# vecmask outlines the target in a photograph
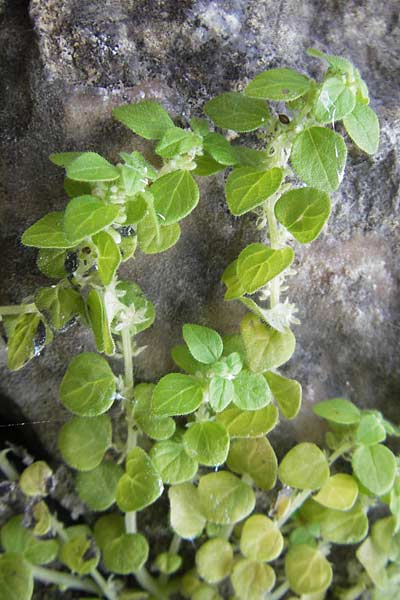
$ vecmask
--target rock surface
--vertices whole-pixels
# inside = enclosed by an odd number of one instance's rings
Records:
[[[287,371],[304,384],[304,411],[287,439],[316,439],[318,429],[309,409],[313,402],[335,395],[345,395],[363,406],[383,408],[389,418],[400,421],[397,399],[400,391],[399,322],[399,136],[400,31],[398,2],[315,0],[179,0],[46,0],[2,0],[0,4],[1,146],[0,186],[1,206],[1,304],[18,303],[45,282],[35,267],[35,252],[21,246],[18,239],[25,228],[48,211],[63,208],[62,173],[46,159],[51,151],[74,150],[96,150],[113,160],[121,149],[138,148],[148,152],[150,148],[111,120],[111,108],[117,104],[145,97],[160,100],[180,124],[193,115],[201,115],[201,107],[210,96],[225,90],[240,90],[253,74],[268,67],[289,66],[317,76],[319,62],[304,55],[308,46],[349,57],[359,68],[370,88],[372,104],[381,119],[382,139],[379,153],[372,159],[351,149],[344,183],[334,197],[335,207],[325,234],[310,246],[297,249],[297,274],[291,281],[291,299],[299,305],[302,324],[295,329],[299,345]],[[156,304],[157,322],[141,339],[148,347],[138,361],[137,376],[152,381],[173,367],[168,352],[180,338],[181,325],[184,321],[206,323],[228,333],[237,329],[241,306],[223,302],[223,290],[219,280],[222,270],[255,235],[253,217],[235,219],[228,213],[223,194],[222,176],[209,179],[203,186],[203,201],[193,214],[184,221],[181,241],[171,250],[159,256],[140,256],[125,274],[135,279]],[[56,457],[56,432],[66,416],[57,399],[57,387],[70,357],[83,349],[91,349],[91,338],[80,328],[58,337],[47,352],[20,372],[10,374],[5,368],[5,348],[1,349],[3,407],[0,411],[3,422],[32,421],[29,439],[21,426],[19,439],[28,439],[29,451]]]

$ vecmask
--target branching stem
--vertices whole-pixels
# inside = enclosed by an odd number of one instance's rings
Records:
[[[32,571],[34,578],[44,583],[58,585],[64,588],[75,589],[92,593],[97,594],[101,593],[99,586],[95,583],[85,579],[76,576],[46,568],[40,566],[32,565]]]

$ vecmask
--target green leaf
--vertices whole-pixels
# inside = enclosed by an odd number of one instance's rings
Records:
[[[91,195],[92,191],[92,187],[90,183],[73,180],[66,177],[64,180],[64,189],[66,193],[69,198],[73,198],[77,196],[87,195]]]
[[[63,212],[51,212],[36,222],[23,233],[21,240],[25,246],[31,246],[39,248],[60,248],[64,249],[73,247],[75,243],[68,239],[63,229]]]
[[[347,156],[347,151],[345,143],[342,137],[338,134],[329,129],[321,127],[311,127],[304,130],[297,135],[293,143],[290,160],[294,170],[299,177],[307,184],[323,191],[330,192],[335,191],[339,186],[342,180]]]
[[[266,99],[276,101],[286,101],[293,100],[302,96],[308,92],[310,88],[311,80],[296,71],[286,68],[276,68],[260,73],[249,83],[245,89],[245,93],[247,96]]]
[[[350,425],[360,423],[361,414],[360,410],[351,402],[345,399],[339,398],[333,398],[320,402],[313,406],[313,412],[317,415],[325,419],[334,423],[338,423],[344,425]]]
[[[52,340],[52,333],[46,326],[40,314],[34,313],[28,313],[20,315],[13,320],[12,328],[8,335],[7,367],[11,370],[17,370],[21,368],[42,350],[44,346]]]
[[[196,553],[196,567],[199,574],[207,583],[218,583],[227,577],[231,571],[233,564],[233,551],[232,547],[228,541],[220,538],[214,538],[203,543]]]
[[[60,560],[72,571],[82,575],[89,574],[92,570],[96,568],[100,558],[100,554],[91,535],[85,533],[72,536],[69,540],[64,543],[61,549]]]
[[[186,452],[184,447],[181,442],[172,440],[157,442],[152,448],[150,452],[150,456],[156,469],[160,473],[162,480],[165,484],[179,484],[193,479],[198,471],[198,464],[194,457],[189,456]]]
[[[67,276],[65,269],[65,264],[66,254],[65,249],[51,248],[41,248],[38,253],[37,262],[38,269],[48,277],[51,278],[55,278],[59,279]]]
[[[112,223],[118,214],[119,208],[115,205],[106,205],[103,201],[96,197],[92,196],[81,196],[70,200],[66,208],[63,223],[65,234],[70,241],[75,245],[85,238],[94,234],[100,231]]]
[[[269,591],[274,587],[276,578],[273,570],[269,565],[263,564],[257,561],[241,558],[235,564],[231,576],[231,582],[234,590],[240,600],[262,600]]]
[[[282,182],[283,176],[283,169],[277,167],[264,171],[245,166],[236,168],[229,175],[226,182],[226,195],[229,208],[233,215],[239,216],[248,212],[264,203],[266,199],[276,192],[279,188]]]
[[[238,261],[237,259],[230,263],[225,270],[220,280],[226,285],[227,289],[223,300],[229,300],[236,299],[244,295],[246,291],[243,286],[238,276],[237,269]]]
[[[0,600],[30,600],[33,594],[34,582],[30,565],[25,561],[21,555],[12,553],[8,553],[0,555]]]
[[[32,564],[39,565],[46,564],[53,561],[57,557],[59,546],[57,540],[40,540],[36,539],[32,532],[23,525],[23,515],[17,515],[8,520],[1,529],[1,543],[3,548],[6,553],[14,553],[22,555],[26,560]]]
[[[144,196],[141,194],[137,194],[134,199],[128,200],[125,204],[125,210],[126,220],[124,221],[124,225],[136,225],[143,219],[146,214],[147,210],[147,203]]]
[[[126,237],[122,237],[122,238],[119,244],[119,249],[121,257],[121,262],[125,262],[131,258],[132,258],[136,250],[137,246],[137,235]]]
[[[108,513],[100,517],[96,522],[94,528],[94,534],[97,546],[103,551],[111,542],[121,536],[125,532],[124,519],[122,515],[115,513]]]
[[[278,421],[278,409],[271,404],[259,410],[253,411],[243,411],[235,406],[230,406],[222,412],[216,415],[216,420],[225,426],[231,438],[243,438],[252,437],[257,438],[266,434],[274,428]]]
[[[199,536],[203,531],[206,521],[201,506],[198,490],[192,483],[182,483],[182,484],[171,486],[168,493],[170,502],[170,516],[171,526],[176,533],[184,539],[192,539]]]
[[[237,265],[237,276],[241,284],[247,293],[251,294],[258,290],[284,270],[292,263],[294,256],[293,250],[288,247],[275,250],[261,243],[252,243],[245,248],[239,255]]]
[[[235,393],[233,401],[241,410],[249,410],[247,411],[257,410],[262,408],[271,402],[272,396],[265,378],[261,375],[246,370],[242,370],[239,374],[233,381],[234,391]]]
[[[185,170],[177,170],[162,176],[153,183],[150,189],[154,197],[154,205],[155,209],[160,216],[161,220],[164,225],[169,225],[173,224],[187,216],[197,206],[199,199],[199,189],[191,174]]]
[[[172,158],[178,155],[182,155],[194,150],[201,148],[202,140],[199,136],[193,133],[177,127],[173,127],[166,130],[155,148],[155,152],[160,156],[164,158]]]
[[[92,510],[98,512],[107,510],[114,502],[116,493],[117,484],[123,473],[122,468],[117,464],[111,461],[105,461],[95,468],[94,470],[78,473],[76,481],[76,489],[81,500]]]
[[[301,407],[302,395],[302,389],[300,383],[295,380],[287,378],[273,372],[268,372],[264,375],[271,391],[283,415],[287,419],[292,419],[296,417]]]
[[[350,61],[344,58],[339,56],[326,54],[314,48],[310,48],[306,50],[308,55],[314,57],[319,58],[326,61],[333,70],[345,74],[352,75],[353,73],[354,67]]]
[[[163,377],[156,386],[154,391],[152,403],[152,410],[156,415],[165,416],[172,416],[188,414],[192,413],[199,407],[203,400],[203,388],[200,382],[191,376],[176,373],[172,373]]]
[[[194,359],[186,345],[175,345],[171,351],[171,355],[176,365],[188,373],[192,375],[201,374],[206,372],[209,366],[201,363]]]
[[[134,415],[135,420],[139,427],[151,438],[157,440],[164,440],[172,437],[175,431],[175,421],[169,417],[160,417],[154,414],[151,409],[151,404],[153,392],[155,386],[152,384],[148,384],[143,383],[134,387],[134,396],[136,401]]]
[[[217,524],[232,524],[241,520],[251,513],[255,505],[255,498],[254,493],[251,487],[229,472],[223,471],[208,474],[201,477],[198,486],[198,492],[203,513],[208,520]]]
[[[285,558],[285,570],[288,581],[292,590],[298,594],[310,594],[324,591],[330,586],[332,579],[332,569],[328,561],[318,549],[307,545],[295,545],[290,548]]]
[[[205,584],[200,584],[194,591],[191,596],[191,600],[222,600],[222,598],[216,589],[212,586]]]
[[[115,378],[111,369],[106,360],[95,353],[86,352],[80,354],[72,359],[64,376],[60,388],[60,396],[62,404],[70,411],[80,416],[87,417],[92,417],[100,415],[108,410],[113,403],[116,391],[116,387]]]
[[[356,505],[349,510],[335,510],[328,508],[324,510],[323,516],[321,522],[321,535],[323,539],[334,543],[343,544],[356,544],[363,540],[367,534],[369,525],[368,518],[364,511],[360,505]]]
[[[97,249],[97,264],[99,276],[102,283],[105,286],[110,284],[121,261],[121,256],[118,247],[113,238],[110,234],[104,231],[101,231],[92,237],[92,239]]]
[[[203,146],[204,148],[215,161],[222,165],[232,166],[238,163],[237,157],[234,149],[226,138],[220,134],[212,132],[213,133],[208,133],[204,139]]]
[[[352,465],[354,474],[365,487],[377,496],[381,496],[389,492],[394,483],[396,472],[396,459],[392,452],[386,447],[380,444],[372,446],[363,445],[356,449],[352,457]]]
[[[277,368],[289,360],[295,349],[295,338],[292,332],[288,329],[284,334],[261,322],[262,321],[250,313],[244,317],[241,323],[241,334],[244,342],[248,363],[252,371],[258,373]]]
[[[209,127],[208,121],[206,119],[195,117],[193,117],[190,121],[190,126],[193,131],[198,135],[204,137],[210,132]]]
[[[258,438],[242,439],[232,440],[227,460],[227,464],[230,470],[241,475],[248,475],[261,490],[272,490],[275,485],[277,476],[278,468],[277,458],[273,449],[267,438],[263,437]]]
[[[269,562],[279,557],[283,549],[284,539],[278,527],[272,520],[261,514],[254,514],[245,521],[241,534],[240,543],[240,551],[246,558],[262,562]]]
[[[112,440],[112,426],[110,418],[105,415],[89,418],[75,417],[63,425],[59,433],[58,444],[61,453],[66,463],[70,466],[81,471],[90,471],[100,464],[106,451],[110,447]]]
[[[379,588],[384,588],[388,582],[385,568],[387,561],[387,557],[379,549],[372,539],[369,536],[356,551],[356,556],[366,571],[375,586]],[[385,600],[386,596],[382,593],[382,589],[376,590],[379,595],[378,598]],[[396,594],[393,598],[395,600],[397,595],[397,591]]]
[[[342,119],[353,111],[356,101],[355,95],[351,88],[340,78],[332,77],[324,82],[317,99],[314,110],[314,113],[317,120],[324,123],[333,123]]]
[[[143,566],[147,560],[149,552],[149,548],[147,540],[143,535],[135,533],[125,533],[106,546],[103,551],[103,559],[106,568],[113,573],[125,575],[139,571]]]
[[[171,225],[165,225],[165,226],[158,224],[158,227],[155,226],[153,217],[149,213],[140,222],[137,229],[138,235],[138,240],[140,248],[145,254],[153,254],[163,252],[173,246],[179,238],[181,232],[179,224],[175,223]]]
[[[229,449],[230,438],[224,426],[219,423],[208,421],[204,421],[190,424],[188,429],[183,436],[183,444],[186,451],[189,456],[201,464],[208,466],[218,466],[225,462]]]
[[[217,126],[227,129],[231,129],[235,131],[242,132],[252,131],[267,123],[270,117],[268,107],[264,101],[247,97],[242,94],[234,92],[228,92],[220,95],[207,102],[205,106],[205,112]]]
[[[69,165],[80,156],[85,153],[81,152],[63,152],[61,153],[53,153],[49,155],[49,160],[54,164],[61,167],[66,167]]]
[[[301,243],[309,243],[318,237],[330,214],[331,206],[329,196],[326,192],[322,192],[316,189],[307,187],[289,191],[281,196],[275,206],[275,214],[280,223]]]
[[[343,120],[344,125],[348,134],[353,141],[360,149],[369,154],[374,154],[378,151],[380,130],[378,117],[371,107],[365,104],[357,103],[352,113],[346,116]]]
[[[84,314],[84,304],[79,292],[70,287],[64,287],[63,284],[45,288],[40,288],[35,295],[35,303],[38,309],[49,318],[51,325],[56,329],[61,329],[67,325],[74,317]]]
[[[118,107],[113,110],[113,115],[117,120],[121,122],[134,132],[144,138],[152,140],[156,140],[161,138],[167,129],[174,128],[174,124],[168,114],[162,106],[156,102],[151,100],[145,100],[138,103],[125,105]]]
[[[87,297],[86,304],[89,321],[94,335],[97,350],[100,352],[104,352],[108,355],[113,355],[115,351],[115,345],[112,337],[104,300],[104,295],[99,291],[95,289],[91,289]]]
[[[290,450],[285,456],[279,466],[279,478],[285,485],[304,490],[312,490],[321,488],[329,478],[329,468],[327,460],[323,452],[314,443],[300,443]]]
[[[26,496],[36,497],[47,496],[52,486],[52,480],[53,472],[45,461],[35,461],[25,468],[19,479],[19,487]]]
[[[185,324],[183,327],[183,337],[193,357],[198,361],[205,364],[211,364],[218,360],[221,357],[223,349],[223,344],[222,339],[218,333],[210,328],[193,324]]]
[[[356,432],[356,443],[370,446],[368,445],[374,445],[384,441],[386,438],[386,431],[381,419],[379,419],[376,415],[370,414],[363,414],[362,416]]]
[[[235,153],[237,159],[237,163],[241,166],[251,167],[262,170],[265,170],[268,166],[270,162],[270,158],[266,151],[258,150],[244,146],[238,145],[232,146]]]
[[[329,478],[318,492],[313,498],[317,502],[325,507],[341,511],[346,511],[352,508],[358,496],[358,485],[354,478],[348,474],[338,473]]]
[[[209,402],[211,406],[215,412],[220,412],[226,408],[234,399],[234,386],[231,380],[218,376],[216,376],[211,379],[209,387]]]
[[[119,508],[125,512],[138,511],[153,503],[163,493],[163,486],[162,481],[157,471],[150,458],[145,451],[136,446],[128,455],[126,463],[126,472],[118,482],[116,494],[116,501]]]
[[[174,573],[179,570],[182,565],[182,560],[181,556],[167,552],[163,552],[158,555],[155,561],[155,565],[160,572],[167,575],[170,575]]]
[[[87,182],[110,181],[118,179],[120,175],[118,169],[112,165],[105,159],[98,154],[93,152],[85,152],[66,165],[66,174],[69,179]]]
[[[208,176],[224,170],[225,170],[226,166],[215,161],[207,152],[203,152],[203,155],[198,155],[195,160],[197,167],[191,172],[197,176]]]

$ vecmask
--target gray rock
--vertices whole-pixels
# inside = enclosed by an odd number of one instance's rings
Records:
[[[296,247],[297,275],[290,280],[290,298],[299,305],[302,324],[296,328],[297,351],[286,371],[304,384],[304,410],[295,425],[284,425],[280,432],[289,432],[286,440],[320,438],[309,406],[332,395],[346,395],[361,405],[382,408],[391,419],[400,420],[397,398],[400,389],[399,346],[399,228],[398,224],[400,35],[398,2],[355,1],[237,0],[206,1],[138,0],[31,0],[29,8],[24,0],[11,0],[0,4],[0,74],[3,82],[0,121],[2,136],[0,236],[2,240],[1,277],[2,281],[1,304],[16,303],[31,295],[45,280],[35,268],[35,252],[20,245],[19,238],[24,229],[45,213],[65,206],[61,171],[46,160],[49,152],[65,150],[96,150],[113,160],[122,149],[139,148],[149,156],[152,148],[111,120],[112,106],[145,97],[161,101],[180,124],[200,112],[206,99],[224,90],[240,90],[256,72],[270,67],[289,66],[315,76],[322,70],[319,62],[304,55],[309,46],[348,57],[361,69],[382,124],[382,141],[379,153],[372,159],[351,149],[344,183],[334,198],[335,207],[326,232],[317,242],[303,248]],[[235,219],[229,214],[224,200],[222,176],[204,181],[202,200],[195,212],[184,221],[181,240],[173,249],[159,256],[140,256],[123,274],[136,280],[157,306],[157,322],[140,340],[148,347],[138,358],[137,377],[152,381],[173,367],[168,351],[179,339],[184,321],[206,323],[228,333],[236,330],[243,311],[239,303],[224,303],[220,276],[226,264],[256,235],[253,217]],[[15,406],[2,415],[4,420],[41,421],[31,426],[43,445],[42,450],[57,458],[56,431],[67,415],[58,402],[57,386],[70,358],[79,351],[93,348],[89,334],[80,326],[58,337],[46,353],[17,374],[2,369],[1,392]],[[4,366],[5,349],[0,350]]]

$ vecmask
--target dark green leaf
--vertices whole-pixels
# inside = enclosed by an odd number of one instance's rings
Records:
[[[104,563],[106,568],[113,573],[125,575],[139,571],[147,560],[149,549],[148,543],[146,539],[143,535],[135,533],[125,533],[118,538],[112,541],[109,545],[104,548],[103,555]]]
[[[227,463],[230,470],[241,475],[247,474],[261,490],[271,490],[275,485],[277,476],[278,468],[277,458],[273,449],[266,437],[259,437],[257,438],[250,438],[236,439],[231,442]]]
[[[218,133],[211,132],[213,133],[208,133],[204,140],[203,146],[206,152],[216,161],[222,165],[227,165],[229,166],[237,164],[238,160],[234,149],[225,137]]]
[[[89,320],[95,339],[97,350],[100,352],[104,352],[108,355],[113,355],[115,351],[115,345],[112,337],[104,300],[104,295],[99,291],[92,289],[88,294],[86,303]]]
[[[119,508],[125,512],[140,510],[153,503],[163,492],[163,486],[162,481],[157,471],[150,458],[145,451],[136,446],[128,455],[126,463],[126,472],[118,482],[116,494],[116,501]]]
[[[155,387],[152,403],[152,409],[156,415],[165,416],[173,416],[193,413],[200,405],[203,400],[203,387],[194,377],[176,373],[172,373],[163,377]]]
[[[199,200],[199,191],[197,185],[192,176],[188,171],[179,170],[164,175],[155,181],[151,187],[151,192],[154,197],[154,207],[160,217],[163,224],[168,225],[173,224],[187,216],[196,206]]]
[[[32,598],[34,583],[30,565],[25,561],[21,555],[12,553],[8,553],[0,555],[0,600],[29,600]]]
[[[178,127],[174,127],[166,130],[155,148],[155,152],[163,158],[172,158],[178,155],[185,154],[196,149],[201,148],[202,142],[201,138],[192,132],[186,131]]]

